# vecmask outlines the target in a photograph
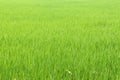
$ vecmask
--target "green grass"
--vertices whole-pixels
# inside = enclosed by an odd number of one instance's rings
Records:
[[[21,1],[14,0],[8,1],[10,0],[0,0],[0,80],[120,80],[120,9],[119,0],[75,0],[48,0],[44,1],[34,0],[19,0]]]

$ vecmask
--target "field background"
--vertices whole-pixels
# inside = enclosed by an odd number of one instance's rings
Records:
[[[120,80],[120,0],[18,0],[0,0],[0,80]]]

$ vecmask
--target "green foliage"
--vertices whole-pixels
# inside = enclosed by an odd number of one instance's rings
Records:
[[[34,0],[36,1],[21,0],[23,1],[12,0],[10,1],[6,0],[4,1],[0,0],[0,58],[0,80],[120,80],[120,14],[120,6],[117,1],[108,0],[102,1],[98,0],[75,0],[77,1],[69,0],[71,1],[66,0],[58,1],[59,0],[42,1]]]

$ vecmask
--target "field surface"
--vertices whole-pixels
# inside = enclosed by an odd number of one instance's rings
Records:
[[[120,0],[0,0],[0,80],[120,80]]]

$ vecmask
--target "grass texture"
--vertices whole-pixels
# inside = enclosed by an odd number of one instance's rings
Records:
[[[120,80],[120,9],[119,0],[19,0],[21,1],[13,0],[0,0],[0,80]]]

